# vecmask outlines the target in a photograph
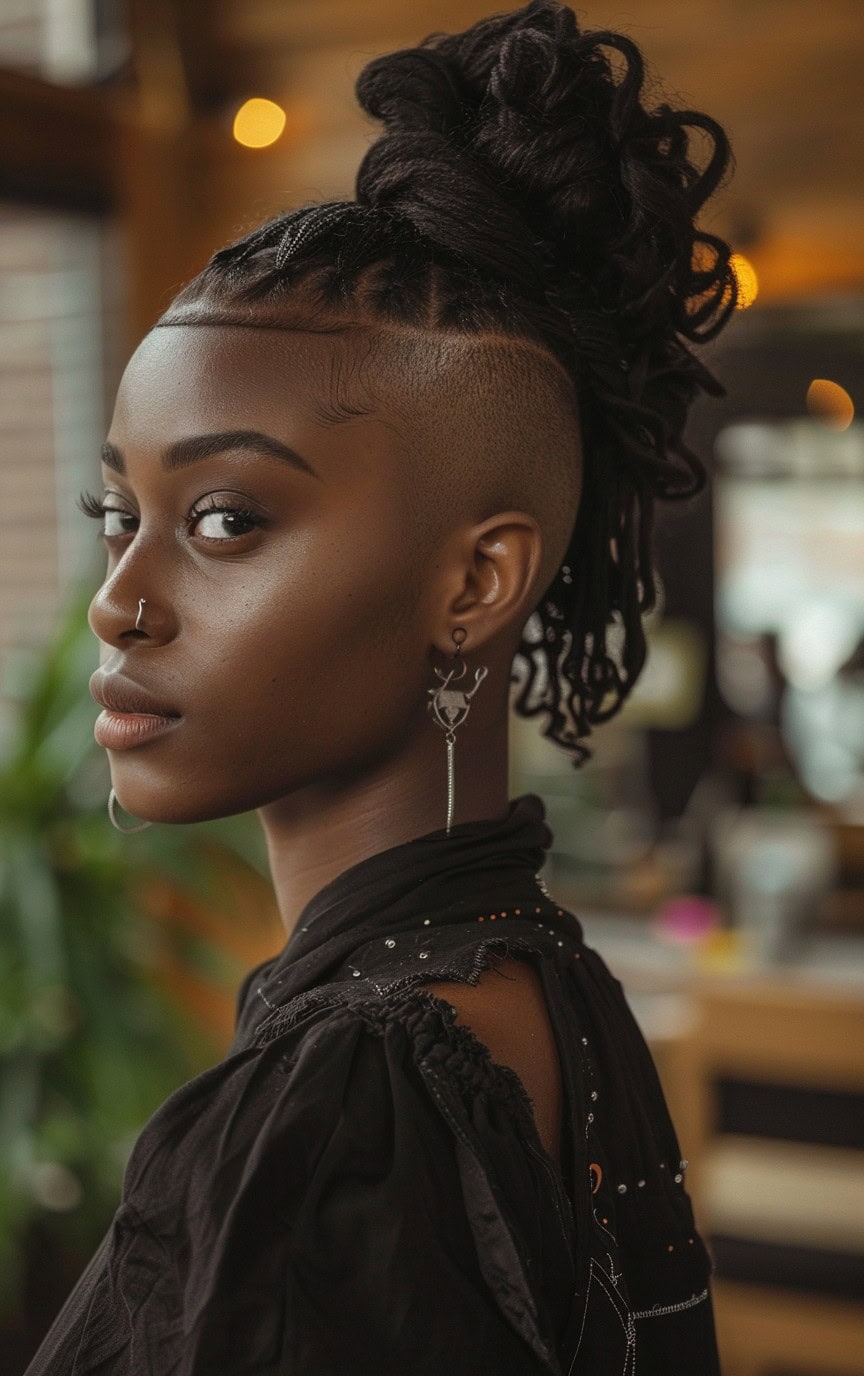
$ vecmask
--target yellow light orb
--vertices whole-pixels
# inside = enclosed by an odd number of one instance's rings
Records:
[[[757,274],[750,260],[740,253],[734,252],[729,259],[736,279],[738,289],[737,304],[736,309],[745,309],[752,305],[758,294],[759,287]]]
[[[236,141],[245,147],[258,148],[269,146],[279,138],[286,126],[286,113],[279,105],[272,101],[262,98],[252,98],[245,101],[236,113],[233,124],[233,135]]]
[[[845,430],[850,425],[855,413],[854,404],[849,394],[842,386],[828,379],[814,379],[808,388],[806,396],[807,409],[813,418],[832,429]]]

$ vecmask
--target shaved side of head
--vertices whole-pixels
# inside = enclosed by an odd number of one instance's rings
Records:
[[[433,543],[460,522],[481,521],[500,511],[521,510],[537,519],[544,542],[536,593],[538,600],[559,567],[572,534],[581,493],[582,453],[576,388],[553,357],[532,343],[491,336],[464,336],[389,330],[377,331],[361,367],[385,412],[394,413],[404,428],[411,457],[411,494],[416,526]]]
[[[156,325],[235,325],[329,336],[332,343],[328,376],[322,376],[316,418],[324,425],[349,425],[355,417],[375,415],[398,432],[405,446],[406,468],[403,494],[408,520],[419,550],[431,557],[441,540],[460,525],[483,521],[500,511],[520,510],[536,519],[542,534],[542,556],[535,589],[535,606],[558,570],[572,535],[582,493],[583,453],[578,402],[574,383],[553,355],[536,342],[492,333],[467,334],[443,329],[384,324],[357,314],[323,320],[304,309],[303,299],[282,303],[278,313],[262,305],[226,310],[200,302],[168,311]],[[418,561],[415,595],[422,589],[423,565]]]

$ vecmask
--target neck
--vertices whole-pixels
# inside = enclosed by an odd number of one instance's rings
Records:
[[[286,937],[290,937],[306,904],[329,882],[362,859],[446,827],[447,793],[446,740],[443,730],[426,730],[408,742],[404,751],[354,779],[316,781],[257,810],[267,844],[272,881]],[[507,712],[495,722],[484,723],[477,714],[467,724],[475,729],[455,736],[455,798],[451,826],[505,816],[509,802],[508,781]]]

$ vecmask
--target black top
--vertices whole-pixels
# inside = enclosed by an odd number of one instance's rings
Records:
[[[467,823],[426,835],[355,863],[310,899],[282,952],[248,972],[239,990],[236,1036],[225,1058],[173,1092],[145,1125],[131,1152],[113,1222],[24,1376],[415,1376],[716,1376],[719,1372],[710,1287],[711,1259],[694,1225],[680,1151],[653,1062],[619,983],[537,876],[552,840],[541,798],[527,793],[510,802],[505,819]],[[530,960],[539,973],[558,1047],[564,1098],[560,1168],[541,1145],[528,1094],[514,1070],[496,1063],[452,1005],[418,986],[418,981],[455,980],[472,984],[507,956]]]

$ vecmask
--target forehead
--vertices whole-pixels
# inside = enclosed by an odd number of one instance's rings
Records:
[[[279,431],[280,423],[290,417],[322,421],[370,416],[384,409],[370,388],[362,337],[344,333],[330,334],[245,326],[176,325],[155,327],[142,341],[126,366],[117,395],[112,428],[133,434],[140,429],[190,433],[214,429],[263,428],[265,423]],[[349,409],[340,417],[340,407]]]

